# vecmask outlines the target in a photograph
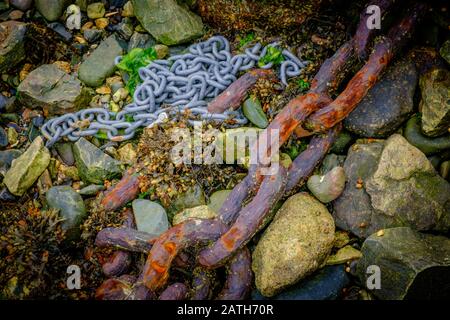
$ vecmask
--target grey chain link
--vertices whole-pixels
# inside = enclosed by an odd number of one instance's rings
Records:
[[[140,127],[148,127],[164,121],[177,113],[189,110],[191,114],[203,120],[210,120],[220,122],[233,118],[235,126],[243,125],[248,122],[240,110],[235,111],[229,110],[222,114],[208,113],[207,108],[208,102],[215,98],[237,79],[237,74],[255,67],[262,57],[266,55],[269,46],[279,46],[275,43],[264,47],[259,43],[252,47],[245,49],[245,53],[232,56],[229,41],[221,36],[214,36],[204,42],[197,43],[190,46],[187,53],[170,57],[166,60],[155,60],[147,66],[140,69],[139,74],[143,82],[136,88],[133,98],[133,103],[126,106],[120,112],[112,112],[103,108],[94,108],[84,109],[74,113],[70,113],[51,119],[44,124],[41,130],[49,147],[65,136],[70,141],[76,141],[81,137],[96,135],[100,130],[105,131],[108,139],[112,141],[123,141],[133,138],[136,129]],[[280,79],[286,86],[288,78],[298,76],[307,63],[299,59],[287,50],[283,50],[284,61],[280,65]],[[268,69],[274,67],[272,62],[259,68]],[[116,57],[116,64],[120,62],[121,57]],[[133,121],[129,122],[130,117]]]

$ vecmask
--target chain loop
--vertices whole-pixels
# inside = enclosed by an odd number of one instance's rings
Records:
[[[237,79],[238,72],[248,70],[255,67],[267,51],[270,46],[278,46],[277,42],[264,47],[259,43],[245,50],[245,53],[232,56],[228,40],[221,36],[214,36],[207,40],[190,46],[187,53],[169,57],[167,60],[155,60],[147,66],[140,69],[139,74],[143,82],[137,87],[133,96],[133,102],[117,113],[101,108],[93,108],[81,110],[75,113],[70,113],[48,120],[41,129],[49,147],[65,136],[71,141],[76,141],[81,137],[94,135],[101,131],[105,132],[108,139],[112,141],[121,141],[133,138],[136,129],[145,126],[150,126],[163,121],[179,112],[189,111],[189,113],[203,120],[222,122],[233,118],[234,126],[246,124],[247,120],[240,111],[228,111],[222,114],[212,114],[207,111],[208,102],[216,97]],[[287,50],[282,50],[284,60],[280,67],[280,79],[286,86],[288,78],[298,76],[307,63],[299,59],[293,54]],[[260,67],[264,69],[269,69],[273,67],[273,62]],[[115,63],[119,63],[123,57],[117,57]],[[196,120],[190,120],[191,124]]]

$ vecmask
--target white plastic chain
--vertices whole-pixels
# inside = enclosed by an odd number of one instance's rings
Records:
[[[237,79],[238,73],[253,68],[266,54],[270,46],[279,46],[275,43],[264,47],[259,43],[251,48],[246,49],[245,53],[232,56],[229,41],[221,36],[214,36],[204,42],[197,43],[190,46],[187,53],[170,57],[166,60],[156,60],[139,70],[139,74],[143,82],[135,90],[133,102],[117,113],[103,108],[96,108],[84,109],[75,113],[70,113],[51,119],[44,124],[41,130],[49,147],[64,137],[71,141],[76,141],[81,137],[94,135],[101,131],[106,132],[108,139],[112,141],[123,141],[133,138],[136,128],[150,126],[163,121],[170,116],[189,109],[191,114],[203,120],[211,120],[221,122],[232,118],[235,125],[242,125],[247,123],[247,119],[243,116],[241,111],[227,111],[222,114],[212,114],[207,111],[208,102],[215,98]],[[281,63],[279,72],[281,81],[287,85],[287,78],[298,76],[307,63],[299,59],[287,50],[283,50],[282,54],[285,60]],[[260,67],[268,70],[274,66],[272,62]],[[121,57],[117,57],[116,63],[120,62]]]

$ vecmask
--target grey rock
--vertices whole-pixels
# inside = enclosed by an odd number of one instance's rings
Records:
[[[407,227],[385,229],[382,236],[374,234],[367,238],[362,247],[362,256],[357,265],[357,273],[362,283],[373,283],[373,279],[368,279],[373,273],[367,272],[369,267],[375,266],[379,267],[381,279],[379,289],[370,291],[379,299],[390,300],[413,299],[418,300],[427,299],[446,299],[450,294],[450,238],[426,234],[422,234]]]
[[[59,19],[62,15],[69,2],[68,0],[35,0],[35,3],[38,10],[48,21],[55,21]]]
[[[200,17],[179,5],[176,0],[131,0],[137,18],[142,25],[157,41],[166,45],[174,45],[188,42],[203,35],[203,25]]]
[[[208,205],[214,212],[218,213],[223,204],[228,196],[232,191],[233,190],[221,190],[214,192],[210,197],[210,202]]]
[[[57,143],[55,146],[56,150],[63,161],[66,165],[70,166],[74,165],[75,161],[72,148],[72,143]]]
[[[91,92],[81,84],[82,83],[73,75],[68,74],[53,64],[47,64],[41,66],[29,73],[25,80],[18,86],[18,98],[21,103],[31,108],[41,107],[51,115],[61,115],[70,112],[74,112],[86,106],[89,102],[91,98]]]
[[[132,202],[133,211],[136,223],[136,228],[140,231],[146,232],[153,235],[158,236],[164,232],[169,229],[169,224],[166,212],[164,208],[160,205],[158,203],[143,199],[137,199]]]
[[[66,238],[69,240],[75,240],[79,238],[81,232],[80,227],[81,224],[87,215],[84,203],[80,195],[69,186],[56,186],[49,189],[46,194],[46,199],[49,206],[54,209],[59,210],[59,214],[64,221],[62,223],[62,228],[66,233]]]
[[[123,49],[120,43],[114,35],[112,35],[100,43],[100,44],[80,66],[79,71],[79,79],[89,86],[96,87],[100,86],[107,77],[113,74],[115,67],[114,59],[123,54]]]
[[[333,153],[329,153],[324,159],[320,168],[319,173],[323,175],[327,174],[331,170],[336,167],[343,167],[343,166],[345,162],[346,156],[342,155],[337,155]]]
[[[20,150],[10,149],[12,150],[8,150],[0,151],[0,175],[4,176],[11,166],[13,160],[19,157],[22,153]]]
[[[22,11],[26,11],[31,8],[33,1],[34,0],[10,0],[10,4],[14,7]]]
[[[428,136],[435,137],[442,135],[449,132],[450,124],[450,71],[443,69],[435,69],[421,76],[420,81],[420,85],[422,96],[420,107],[422,114],[422,132]]]
[[[131,36],[132,36],[134,31],[133,24],[125,19],[123,19],[123,21],[117,25],[116,31],[118,35],[127,41],[130,40]]]
[[[120,162],[116,160],[104,153],[98,148],[84,138],[81,138],[74,144],[73,149],[74,155],[80,178],[85,182],[96,184],[103,184],[105,180],[119,177],[122,171]]]
[[[203,189],[199,185],[195,185],[187,190],[186,192],[180,195],[173,201],[168,209],[168,215],[171,222],[175,213],[179,212],[184,209],[191,208],[207,204],[205,196]]]
[[[325,262],[333,246],[335,228],[333,219],[326,207],[313,197],[305,193],[300,193],[289,198],[278,211],[270,225],[266,229],[255,249],[252,256],[252,269],[255,274],[256,287],[264,296],[271,297],[311,274]]]
[[[8,71],[16,66],[25,58],[26,54],[24,44],[24,40],[27,27],[25,23],[14,21],[8,21],[0,23],[0,73]]]
[[[83,31],[83,35],[86,40],[90,43],[92,43],[98,41],[102,36],[104,32],[105,31],[95,28],[90,28],[92,29],[87,29]]]
[[[3,182],[12,194],[18,196],[22,196],[34,183],[44,171],[47,167],[50,161],[50,153],[44,145],[43,139],[39,135],[23,154],[13,161],[10,168],[6,173]]]
[[[412,114],[414,105],[413,100],[415,90],[418,78],[414,63],[410,61],[400,61],[389,68],[386,74],[369,92],[366,96],[356,108],[344,121],[344,125],[347,130],[364,137],[382,138],[387,137],[396,131],[408,117]]]
[[[307,187],[316,198],[323,203],[328,203],[334,200],[339,197],[342,193],[344,189],[346,180],[345,173],[343,167],[337,166],[330,171],[324,175],[314,175],[309,178],[307,182]]]
[[[407,226],[419,230],[427,230],[446,231],[450,226],[450,184],[440,177],[431,164],[422,152],[410,144],[401,135],[395,134],[385,141],[359,141],[352,147],[345,162],[344,167],[347,177],[346,187],[341,197],[334,201],[334,216],[337,226],[344,230],[350,231],[359,237],[364,238],[381,229],[402,226]]]
[[[93,196],[97,195],[100,191],[104,191],[106,189],[104,185],[89,185],[89,186],[82,188],[79,192],[80,195],[89,196]]]
[[[156,41],[151,35],[137,32],[134,32],[130,39],[128,46],[128,52],[135,48],[139,48],[146,49],[155,45]]]
[[[53,22],[48,24],[48,27],[57,33],[61,38],[67,42],[71,41],[73,37],[72,35],[73,34],[69,32],[64,25],[58,22]]]
[[[6,147],[9,143],[7,133],[1,126],[0,128],[0,147]]]

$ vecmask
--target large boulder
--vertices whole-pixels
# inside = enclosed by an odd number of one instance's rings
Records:
[[[407,140],[398,134],[395,134],[385,141],[359,141],[351,147],[344,166],[347,177],[346,187],[341,197],[334,201],[334,215],[337,226],[358,236],[364,238],[381,229],[402,226],[407,226],[419,230],[426,230],[447,231],[450,226],[450,184],[440,177],[426,157],[420,150],[409,144]]]
[[[18,98],[20,102],[30,108],[41,107],[50,115],[60,115],[77,111],[87,106],[91,98],[90,90],[84,87],[80,81],[73,75],[68,74],[64,71],[54,64],[47,64],[41,66],[29,73],[25,79],[18,87]]]
[[[50,152],[44,145],[43,140],[39,135],[23,154],[16,159],[13,160],[11,167],[6,173],[3,182],[11,193],[17,196],[22,196],[34,183],[41,175],[47,167],[50,161]]]
[[[157,41],[167,45],[174,45],[188,42],[203,35],[203,25],[200,17],[181,6],[174,0],[132,0],[135,15],[142,25]]]
[[[256,288],[265,296],[271,297],[309,275],[320,267],[325,261],[333,246],[335,226],[333,219],[326,207],[313,197],[305,193],[300,193],[289,198],[276,214],[272,222],[262,236],[253,253],[252,268],[255,274]]]
[[[8,21],[0,23],[0,73],[6,72],[17,65],[25,58],[26,54],[24,44],[24,40],[27,28],[27,26],[25,23],[14,21]]]
[[[449,132],[450,124],[450,71],[443,69],[435,69],[423,75],[420,79],[420,83],[422,98],[420,106],[422,114],[422,130],[426,135],[434,137],[442,135]]]
[[[389,68],[387,72],[383,77],[368,93],[364,99],[360,102],[356,108],[344,121],[345,128],[350,131],[364,137],[384,138],[394,133],[413,112],[414,105],[413,100],[418,78],[417,72],[414,63],[410,61],[400,61]]]
[[[79,68],[78,72],[80,80],[87,85],[93,87],[97,87],[101,85],[107,77],[113,74],[115,69],[115,58],[123,54],[124,52],[124,45],[117,39],[115,35],[112,35],[104,40],[82,63]]]
[[[48,21],[55,21],[59,19],[62,15],[65,9],[68,5],[71,2],[67,0],[35,0],[35,3],[38,10]]]
[[[49,207],[58,210],[60,216],[63,220],[61,227],[66,233],[66,239],[70,241],[78,239],[81,233],[80,226],[87,214],[83,200],[80,194],[75,191],[71,186],[56,186],[49,189],[46,194],[46,199]]]
[[[368,289],[372,289],[372,293],[380,299],[391,300],[397,300],[406,298],[417,299],[444,299],[450,297],[450,239],[440,236],[423,234],[406,227],[387,229],[382,233],[374,234],[366,239],[362,247],[362,256],[357,265],[357,273],[363,285],[368,285]],[[376,287],[377,282],[375,277],[380,276],[379,286]]]
[[[104,184],[105,180],[120,177],[122,170],[121,163],[103,152],[90,142],[83,138],[81,138],[73,145],[73,151],[74,155],[80,178],[87,183],[98,184]]]

